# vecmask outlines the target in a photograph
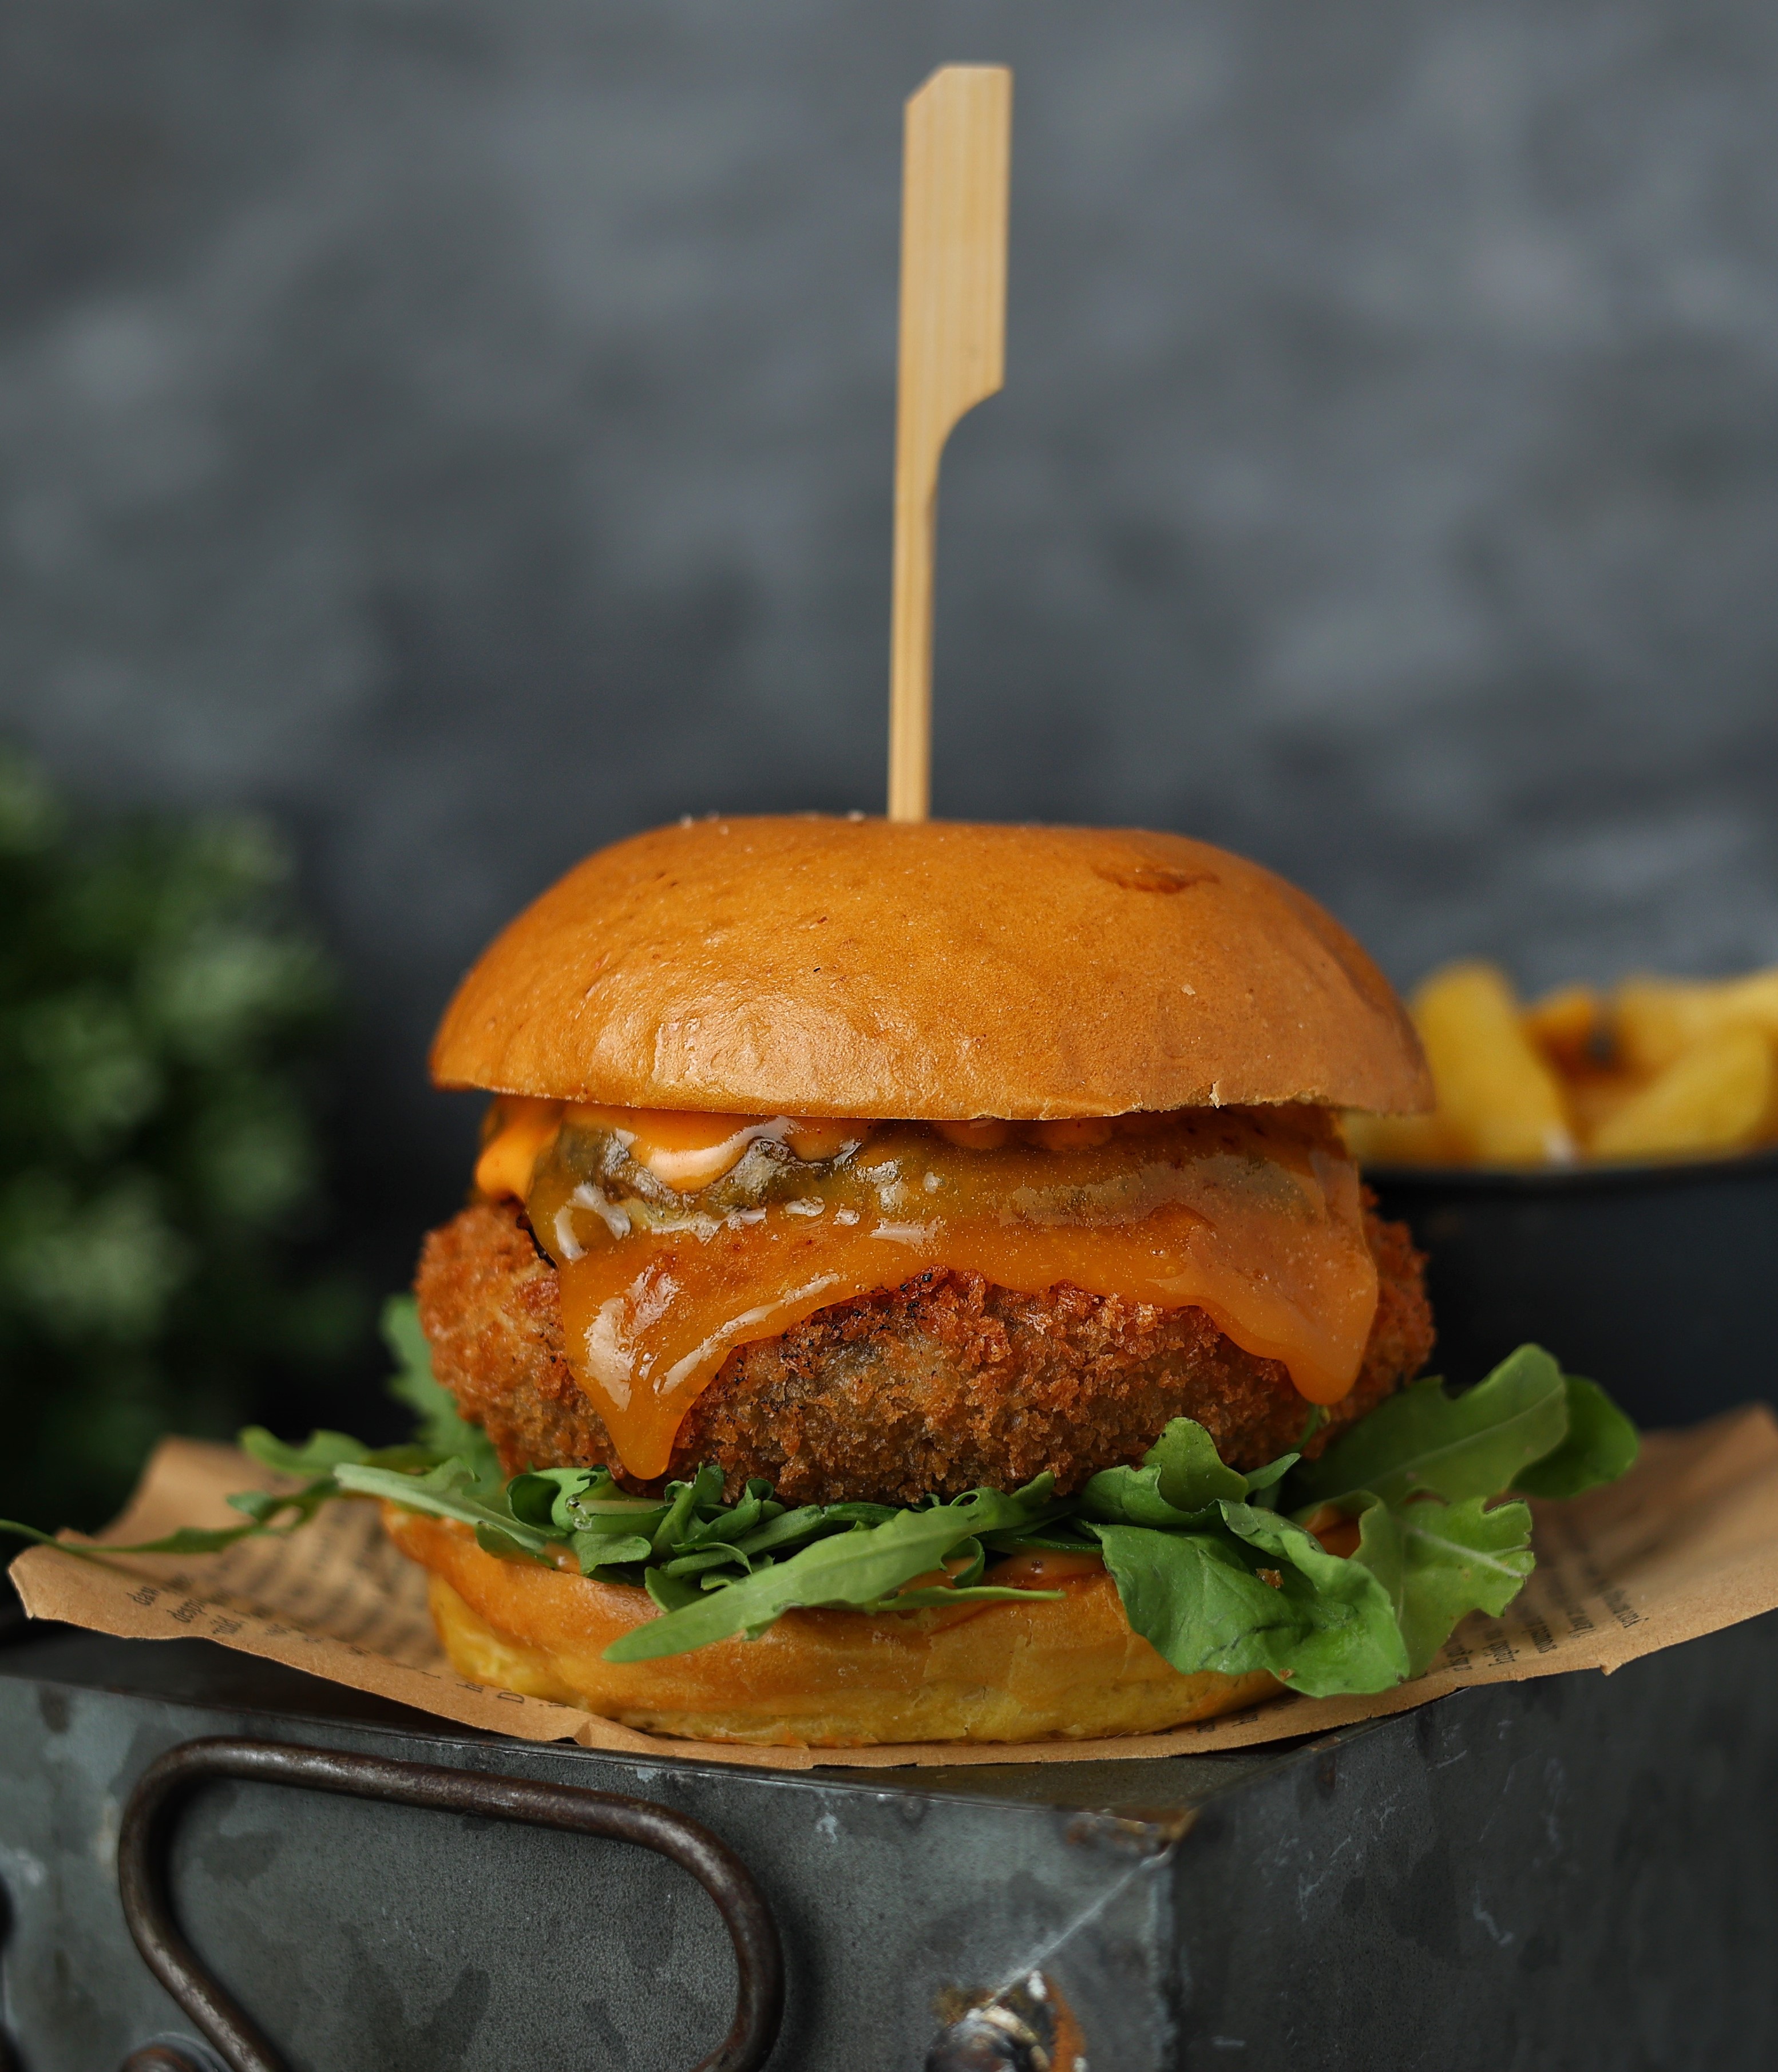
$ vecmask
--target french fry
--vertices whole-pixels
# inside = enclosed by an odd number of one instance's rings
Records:
[[[1778,1071],[1772,1040],[1757,1027],[1743,1025],[1717,1028],[1680,1052],[1666,1067],[1597,1127],[1587,1149],[1601,1159],[1657,1158],[1731,1153],[1751,1146],[1766,1131],[1773,1112]]]
[[[1761,1030],[1770,1042],[1778,1042],[1778,967],[1732,980],[1705,982],[1638,977],[1624,981],[1612,999],[1611,1013],[1616,1048],[1625,1067],[1645,1074],[1661,1073],[1699,1041],[1731,1028]]]
[[[1624,981],[1607,997],[1590,985],[1568,985],[1521,1007],[1506,976],[1492,964],[1474,960],[1447,967],[1423,982],[1410,1004],[1434,1079],[1438,1108],[1430,1116],[1347,1116],[1343,1124],[1353,1155],[1364,1166],[1459,1164],[1511,1166],[1566,1162],[1578,1154],[1604,1161],[1721,1156],[1778,1141],[1778,967],[1734,979],[1703,982],[1640,976]]]
[[[1566,1086],[1569,1111],[1577,1137],[1583,1149],[1589,1153],[1601,1129],[1643,1092],[1648,1083],[1644,1076],[1620,1071],[1597,1071],[1567,1078]]]
[[[1411,1009],[1424,1045],[1437,1092],[1438,1116],[1467,1159],[1487,1165],[1521,1166],[1566,1161],[1574,1156],[1574,1137],[1560,1081],[1526,1034],[1514,991],[1503,973],[1489,963],[1471,962],[1451,965],[1426,980],[1414,996]]]
[[[1598,1070],[1605,1059],[1610,1034],[1604,1000],[1594,986],[1574,984],[1551,993],[1525,1009],[1521,1018],[1526,1034],[1561,1073],[1571,1075]]]

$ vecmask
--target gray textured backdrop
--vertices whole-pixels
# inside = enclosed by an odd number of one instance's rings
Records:
[[[0,722],[103,796],[263,804],[296,828],[312,888],[360,985],[360,1096],[392,1231],[441,1206],[459,1184],[467,1119],[424,1094],[419,1054],[454,976],[501,918],[586,848],[683,810],[875,806],[881,797],[900,99],[936,61],[1006,59],[1018,72],[1009,384],[953,442],[943,497],[936,802],[948,815],[1131,820],[1196,831],[1271,861],[1329,901],[1404,978],[1455,950],[1499,952],[1533,985],[1644,963],[1701,969],[1778,958],[1778,9],[1741,0],[10,0],[0,15]]]

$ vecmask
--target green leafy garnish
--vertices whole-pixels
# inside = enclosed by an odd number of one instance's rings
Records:
[[[1220,1504],[1219,1530],[1171,1532],[1118,1525],[1094,1527],[1131,1625],[1183,1674],[1212,1670],[1233,1676],[1266,1670],[1310,1696],[1390,1688],[1407,1673],[1407,1655],[1385,1592],[1366,1567],[1328,1553],[1312,1535],[1270,1512],[1243,1504]]]
[[[237,1527],[183,1527],[150,1542],[88,1548],[14,1521],[0,1519],[0,1531],[89,1558],[137,1554],[199,1555],[220,1552],[247,1538],[289,1535],[309,1521],[323,1504],[349,1492],[339,1473],[362,1467],[393,1474],[405,1498],[430,1472],[451,1464],[458,1478],[497,1492],[502,1481],[496,1454],[484,1432],[460,1418],[454,1400],[432,1375],[430,1355],[412,1297],[395,1297],[385,1305],[382,1331],[398,1366],[389,1391],[414,1411],[419,1429],[415,1442],[372,1449],[346,1433],[317,1430],[301,1446],[289,1445],[259,1426],[244,1428],[237,1439],[247,1454],[277,1474],[307,1478],[303,1488],[291,1492],[239,1491],[227,1500],[246,1520]]]
[[[411,1297],[397,1297],[385,1302],[381,1320],[382,1335],[397,1364],[389,1383],[389,1392],[414,1412],[416,1420],[416,1444],[434,1462],[453,1458],[467,1463],[476,1486],[489,1491],[497,1490],[504,1479],[496,1450],[483,1429],[463,1419],[454,1396],[434,1377],[429,1346],[419,1323],[417,1305]]]
[[[1529,1345],[1520,1347],[1479,1384],[1454,1398],[1436,1377],[1419,1381],[1384,1401],[1327,1449],[1319,1461],[1299,1466],[1290,1486],[1291,1507],[1347,1503],[1364,1492],[1393,1504],[1422,1490],[1454,1502],[1504,1494],[1523,1471],[1562,1445],[1569,1430],[1568,1398],[1563,1377],[1554,1359],[1541,1348]]]
[[[1289,1453],[1249,1475],[1224,1465],[1208,1433],[1194,1420],[1180,1417],[1171,1421],[1137,1468],[1122,1467],[1101,1472],[1090,1479],[1080,1493],[1077,1505],[1084,1519],[1135,1526],[1186,1529],[1213,1519],[1224,1503],[1244,1503],[1249,1496],[1272,1491],[1299,1459],[1296,1453]]]
[[[290,1534],[307,1522],[323,1503],[341,1494],[331,1473],[316,1479],[298,1491],[286,1493],[249,1491],[230,1495],[228,1504],[246,1515],[247,1522],[237,1527],[210,1528],[184,1527],[149,1542],[93,1547],[65,1540],[19,1522],[0,1519],[0,1531],[84,1557],[99,1559],[117,1554],[201,1555],[220,1552],[248,1537]]]
[[[789,1609],[842,1605],[872,1610],[904,1610],[962,1600],[1057,1596],[1061,1593],[980,1587],[957,1583],[909,1591],[904,1586],[942,1566],[947,1556],[986,1532],[1013,1531],[1049,1511],[1053,1478],[1045,1475],[1010,1497],[982,1489],[953,1503],[896,1511],[882,1523],[854,1525],[813,1543],[740,1581],[726,1581],[715,1591],[631,1631],[605,1649],[604,1659],[623,1663],[674,1655],[736,1635],[755,1638]],[[984,1564],[979,1544],[972,1566],[977,1573]]]
[[[246,1521],[237,1528],[183,1531],[126,1552],[206,1553],[255,1533],[291,1531],[335,1496],[374,1497],[469,1527],[482,1548],[504,1560],[541,1561],[644,1589],[660,1611],[610,1645],[604,1658],[619,1664],[658,1659],[763,1632],[789,1610],[838,1605],[881,1616],[969,1602],[1055,1597],[1062,1593],[997,1585],[990,1559],[1021,1550],[1064,1550],[1103,1560],[1132,1627],[1181,1673],[1266,1671],[1305,1696],[1377,1692],[1424,1671],[1463,1617],[1504,1610],[1533,1568],[1530,1510],[1517,1496],[1568,1497],[1624,1474],[1636,1457],[1636,1429],[1594,1383],[1566,1376],[1541,1348],[1523,1346],[1473,1389],[1454,1396],[1435,1379],[1415,1383],[1367,1415],[1313,1462],[1294,1451],[1250,1473],[1226,1465],[1207,1430],[1187,1417],[1172,1420],[1139,1463],[1097,1473],[1076,1496],[1058,1498],[1047,1474],[1008,1494],[983,1488],[949,1502],[786,1506],[758,1478],[728,1502],[722,1470],[711,1463],[650,1494],[627,1491],[603,1466],[539,1469],[504,1478],[492,1444],[436,1380],[412,1302],[389,1304],[384,1330],[398,1366],[393,1390],[415,1412],[416,1439],[406,1446],[372,1450],[341,1433],[317,1432],[298,1448],[254,1429],[241,1436],[255,1459],[303,1482],[293,1493],[247,1492],[230,1498]],[[1336,1555],[1317,1536],[1332,1523],[1345,1531],[1350,1552]]]
[[[1546,1499],[1565,1499],[1619,1478],[1635,1463],[1640,1447],[1636,1426],[1595,1382],[1570,1375],[1566,1379],[1569,1422],[1562,1443],[1517,1474],[1513,1487],[1526,1495]]]
[[[1362,1514],[1360,1544],[1352,1560],[1377,1577],[1386,1595],[1406,1648],[1409,1676],[1422,1674],[1463,1617],[1476,1610],[1497,1616],[1514,1597],[1533,1566],[1529,1511],[1522,1503],[1506,1503],[1488,1510],[1480,1498],[1451,1504],[1426,1498],[1394,1509],[1378,1501],[1368,1505]]]

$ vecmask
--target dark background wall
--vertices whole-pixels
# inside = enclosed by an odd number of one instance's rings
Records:
[[[586,848],[685,810],[877,807],[882,791],[900,100],[937,61],[1004,59],[1017,68],[1009,388],[957,435],[945,471],[938,652],[937,809],[950,816],[1124,820],[1192,830],[1262,857],[1325,898],[1404,980],[1456,951],[1498,953],[1532,986],[1642,964],[1698,971],[1778,957],[1778,10],[1746,0],[15,0],[0,14],[0,722],[93,796],[261,805],[294,830],[309,886],[357,986],[353,1185],[387,1271],[460,1188],[471,1115],[424,1089],[423,1042],[456,973],[502,919]]]

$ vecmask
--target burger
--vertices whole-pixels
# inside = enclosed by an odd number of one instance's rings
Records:
[[[1434,1344],[1420,1260],[1402,1227],[1379,1220],[1341,1136],[1341,1113],[1423,1111],[1430,1091],[1417,1037],[1389,985],[1353,939],[1311,899],[1254,863],[1177,835],[1030,826],[891,823],[857,816],[706,819],[646,833],[589,857],[504,929],[461,983],[431,1052],[436,1083],[491,1096],[468,1204],[424,1242],[408,1382],[428,1449],[394,1464],[365,1453],[335,1468],[340,1488],[380,1496],[394,1542],[426,1570],[438,1634],[461,1674],[674,1737],[806,1745],[1090,1738],[1178,1726],[1288,1691],[1380,1690],[1418,1671],[1465,1610],[1504,1606],[1531,1565],[1529,1513],[1508,1490],[1560,1495],[1622,1468],[1634,1437],[1601,1395],[1530,1347],[1464,1398],[1413,1380]]]

